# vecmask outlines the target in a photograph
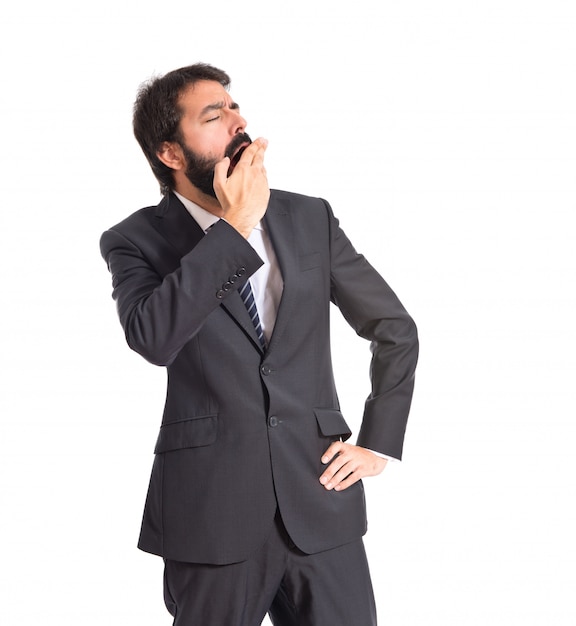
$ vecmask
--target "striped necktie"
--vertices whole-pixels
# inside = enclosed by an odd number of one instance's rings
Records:
[[[262,347],[265,348],[266,344],[255,301],[251,286],[248,280],[243,287],[238,291],[246,307],[256,330],[257,335]]]

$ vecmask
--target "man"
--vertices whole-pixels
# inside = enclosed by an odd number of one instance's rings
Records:
[[[417,358],[416,326],[386,283],[348,241],[326,201],[269,189],[263,160],[268,142],[261,138],[251,142],[238,107],[228,92],[229,76],[206,63],[175,70],[142,86],[134,108],[134,132],[160,184],[163,198],[158,206],[144,208],[103,234],[100,247],[113,277],[114,296],[129,346],[152,363],[168,367],[167,395],[138,547],[165,558],[165,600],[177,626],[257,626],[268,613],[276,626],[368,626],[376,623],[374,601],[362,540],[366,523],[362,478],[381,473],[389,457],[400,459]],[[333,301],[357,333],[372,342],[371,389],[356,446],[345,442],[352,435],[339,409],[330,360],[329,309]]]

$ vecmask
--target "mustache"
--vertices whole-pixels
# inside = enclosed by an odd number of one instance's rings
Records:
[[[234,137],[227,147],[225,151],[225,157],[233,158],[232,157],[241,145],[247,143],[251,145],[252,141],[249,135],[245,133],[241,133],[234,136]]]

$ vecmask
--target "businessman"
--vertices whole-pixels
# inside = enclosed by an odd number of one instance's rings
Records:
[[[269,189],[264,163],[267,141],[261,137],[252,142],[237,103],[231,98],[228,74],[208,64],[195,64],[153,79],[141,86],[134,107],[134,133],[161,187],[161,203],[138,211],[103,234],[100,248],[112,275],[113,295],[129,346],[153,364],[168,368],[167,392],[138,546],[165,559],[164,598],[176,626],[258,626],[268,613],[275,626],[371,626],[376,624],[375,605],[362,538],[367,528],[362,478],[380,474],[390,458],[400,459],[413,388],[418,346],[415,325],[390,287],[348,241],[326,200]],[[371,383],[356,446],[348,441],[352,434],[339,408],[330,358],[330,304],[335,304],[357,334],[371,342]]]

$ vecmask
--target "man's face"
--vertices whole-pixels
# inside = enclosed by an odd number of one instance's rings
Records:
[[[184,111],[180,124],[182,139],[180,145],[186,159],[187,167],[185,173],[190,182],[204,193],[212,197],[216,197],[213,187],[214,166],[226,156],[230,158],[229,176],[231,174],[244,149],[252,142],[250,138],[244,131],[247,122],[240,116],[238,105],[233,102],[229,94],[219,83],[211,81],[199,81],[184,92],[180,98],[180,105]]]

